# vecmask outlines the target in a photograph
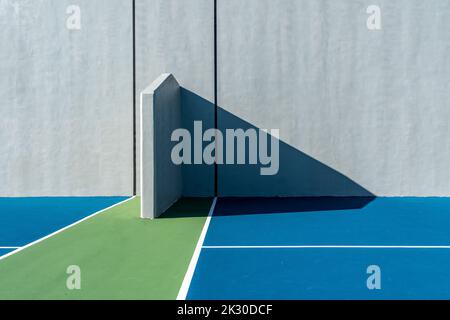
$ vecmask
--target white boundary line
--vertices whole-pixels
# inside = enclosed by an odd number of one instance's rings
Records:
[[[32,246],[45,240],[60,233],[81,223],[82,222],[87,220],[103,212],[130,201],[136,197],[137,196],[134,196],[130,198],[103,209],[83,218],[83,219],[77,221],[46,236],[32,242],[22,247],[19,247],[15,250],[0,257],[0,261],[21,251]]]
[[[290,245],[286,246],[203,246],[202,249],[450,249],[450,246],[445,245],[441,246],[435,245],[424,246],[402,245],[295,245],[289,246]]]
[[[200,254],[209,226],[214,210],[217,200],[216,196],[213,201],[209,212],[198,241],[194,252],[189,265],[183,281],[176,300],[186,300],[186,299],[191,282]]]

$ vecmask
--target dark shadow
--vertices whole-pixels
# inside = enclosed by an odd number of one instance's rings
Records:
[[[303,212],[326,211],[331,211],[359,209],[364,207],[375,198],[373,197],[303,197],[273,198],[253,198],[246,198],[231,197],[218,199],[214,212],[215,216],[241,215],[258,214],[288,213],[293,212],[298,213]]]
[[[281,196],[285,197],[312,196],[355,196],[370,197],[374,195],[346,176],[299,150],[279,140],[279,170],[277,174],[272,176],[265,176],[260,174],[261,165],[219,165],[219,196]],[[245,130],[258,128],[226,111],[219,107],[219,129],[223,132],[227,129],[233,129],[240,128]],[[283,135],[282,128],[280,128],[281,135]]]
[[[182,125],[184,129],[188,129],[192,134],[194,126],[194,121],[202,121],[203,127],[203,131],[214,127],[214,104],[196,95],[185,89],[181,88]],[[183,195],[187,197],[198,196],[206,197],[214,195],[214,166],[202,165],[186,165],[182,167],[183,180],[190,183],[183,183]]]
[[[219,197],[246,197],[245,199],[233,198],[219,202],[215,214],[221,215],[232,214],[273,213],[353,209],[362,208],[376,197],[365,188],[341,173],[284,142],[279,139],[279,170],[277,174],[272,176],[264,176],[260,174],[261,165],[233,165],[227,164],[218,166],[218,187]],[[192,132],[194,120],[200,120],[204,122],[203,130],[213,127],[214,104],[186,89],[182,88],[183,126]],[[214,170],[213,166],[201,165],[184,165],[183,170],[183,190],[189,191],[183,194],[189,196],[213,196]],[[259,129],[248,122],[228,112],[222,108],[218,108],[218,129],[223,132],[227,129]],[[275,196],[284,198],[266,198]]]
[[[161,216],[157,219],[183,218],[198,217],[204,217],[208,216],[209,211],[211,207],[212,202],[212,198],[182,198],[173,205]]]

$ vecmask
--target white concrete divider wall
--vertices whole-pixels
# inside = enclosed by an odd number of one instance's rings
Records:
[[[140,140],[141,152],[140,170],[141,180],[141,217],[153,219],[163,213],[182,196],[182,177],[181,166],[174,165],[171,159],[171,135],[173,131],[181,127],[181,113],[180,86],[173,76],[169,74],[163,74],[141,93],[140,120],[141,142]]]

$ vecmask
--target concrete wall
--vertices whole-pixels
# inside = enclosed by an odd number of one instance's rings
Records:
[[[138,94],[162,73],[167,72],[173,74],[182,87],[182,111],[183,127],[192,129],[194,120],[202,120],[205,128],[213,127],[214,97],[214,35],[213,31],[214,15],[214,1],[208,0],[136,0],[136,42],[137,90]],[[183,193],[188,196],[213,196],[214,180],[213,166],[196,165],[183,167],[183,174],[185,183]]]
[[[117,0],[1,0],[0,5],[0,161],[0,196],[117,195],[130,195],[133,189],[132,114],[133,89],[132,60],[132,12],[131,1]],[[69,30],[66,26],[67,18],[72,15],[66,13],[67,6],[77,4],[81,10],[81,30]]]
[[[218,103],[222,109],[219,120],[221,128],[238,126],[261,128],[279,128],[281,132],[281,168],[278,175],[271,177],[260,177],[254,168],[247,166],[224,166],[220,168],[220,195],[246,194],[251,195],[362,195],[375,194],[381,196],[450,196],[450,35],[448,28],[450,2],[444,0],[436,1],[406,0],[393,1],[303,0],[226,0],[218,2]],[[382,10],[382,30],[371,31],[366,28],[366,8],[372,4],[380,5]]]
[[[182,196],[182,168],[172,163],[171,158],[172,145],[171,140],[172,132],[181,127],[181,97],[180,86],[173,76],[169,74],[163,74],[141,93],[140,102],[141,100],[140,111],[141,116],[140,124],[142,135],[140,143],[141,157],[140,165],[141,183],[141,218],[156,218],[164,212]]]
[[[361,0],[218,0],[218,79],[219,127],[277,128],[281,130],[281,168],[278,176],[261,178],[256,167],[223,166],[219,169],[220,195],[368,195],[450,196],[450,112],[447,105],[450,97],[450,36],[447,25],[450,4],[447,0],[425,1],[415,0],[379,1]],[[0,196],[55,195],[108,195],[131,194],[133,187],[132,103],[133,99],[132,46],[132,0],[1,0],[0,5],[0,144]],[[213,0],[136,0],[136,98],[139,103],[139,93],[163,72],[172,72],[181,85],[182,126],[191,128],[193,120],[203,120],[205,129],[213,125],[214,77]],[[186,182],[183,192],[187,195],[212,195],[213,167],[190,166],[182,169]],[[382,9],[382,31],[369,31],[366,27],[366,7],[377,3]],[[77,31],[66,29],[67,7],[73,4],[80,5],[82,29]]]

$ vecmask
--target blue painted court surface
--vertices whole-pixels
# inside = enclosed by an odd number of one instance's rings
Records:
[[[12,251],[16,248],[24,246],[86,217],[96,212],[111,206],[127,199],[127,197],[50,197],[48,198],[0,198],[0,256]]]
[[[248,199],[226,198],[218,199],[188,293],[188,299],[450,299],[450,198],[323,198],[274,199]],[[379,266],[381,289],[369,290],[366,282],[370,276],[367,271],[368,266]]]
[[[0,249],[0,256],[4,255],[14,250],[15,249]]]

